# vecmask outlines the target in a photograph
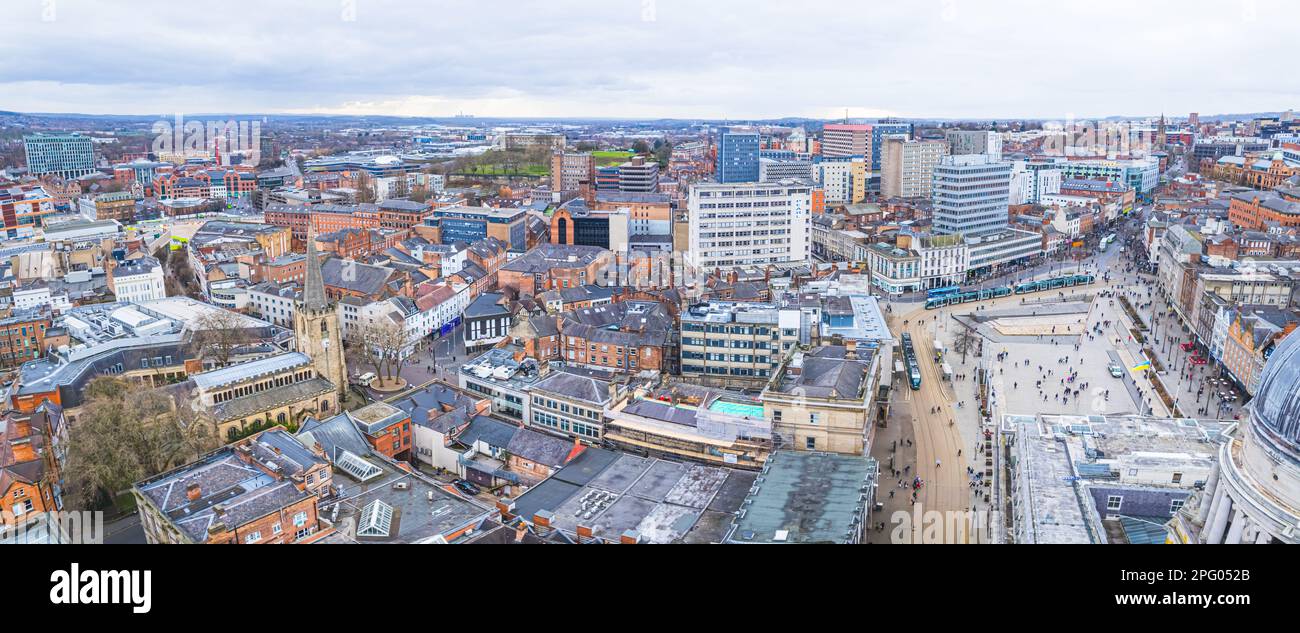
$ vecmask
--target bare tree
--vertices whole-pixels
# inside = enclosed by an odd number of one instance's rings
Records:
[[[962,353],[962,363],[965,364],[967,359],[967,355],[970,350],[978,345],[979,341],[979,337],[967,327],[963,327],[955,333],[953,344],[954,350]]]
[[[91,381],[86,390],[87,399],[70,431],[65,472],[67,497],[70,507],[85,509],[101,507],[134,483],[183,464],[220,445],[210,422],[203,422],[204,414],[191,414],[177,409],[170,397],[157,388],[138,392],[130,382],[116,377],[102,376]]]
[[[198,319],[194,326],[194,333],[191,343],[201,356],[213,358],[218,368],[226,366],[237,349],[252,342],[253,338],[248,331],[243,316],[221,308],[206,313]]]
[[[376,375],[391,382],[400,376],[400,372],[405,363],[404,352],[409,340],[403,324],[386,315],[376,321],[368,322],[359,326],[358,331],[357,343],[353,350],[357,357],[364,364],[373,368]]]
[[[377,195],[374,184],[370,176],[365,172],[358,172],[355,181],[356,192],[356,203],[371,203],[375,202]]]

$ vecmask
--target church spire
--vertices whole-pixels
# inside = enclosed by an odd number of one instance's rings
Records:
[[[307,256],[305,280],[305,285],[303,293],[303,307],[307,310],[323,310],[328,308],[327,298],[325,292],[319,255],[315,246],[315,233],[314,229],[309,229],[307,240]]]

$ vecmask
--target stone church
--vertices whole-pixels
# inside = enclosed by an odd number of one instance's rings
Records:
[[[309,416],[318,417],[336,414],[342,410],[342,402],[347,386],[347,373],[341,336],[341,321],[337,304],[330,302],[325,293],[320,260],[313,240],[309,238],[306,276],[302,298],[295,311],[294,320],[296,350],[277,354],[195,375],[188,382],[193,386],[192,405],[211,414],[220,438],[231,441],[276,424],[293,428]]]

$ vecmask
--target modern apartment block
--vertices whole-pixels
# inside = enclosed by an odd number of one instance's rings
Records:
[[[994,161],[1000,161],[1002,157],[1002,138],[999,133],[990,131],[949,130],[944,133],[952,155],[983,154],[987,155]]]
[[[759,181],[764,182],[771,182],[791,178],[814,179],[814,164],[811,160],[794,158],[786,159],[767,158],[760,158],[760,170]]]
[[[1159,181],[1159,161],[1154,157],[1130,159],[1090,159],[1061,161],[1058,165],[1064,179],[1095,180],[1109,180],[1122,182],[1134,190],[1138,198],[1145,201],[1150,199]]]
[[[889,137],[884,140],[881,163],[881,194],[886,197],[917,198],[929,198],[932,192],[933,174],[934,168],[948,153],[947,142],[935,140],[909,140],[897,137]]]
[[[715,179],[720,183],[732,183],[755,182],[759,181],[759,157],[760,135],[753,131],[740,131],[723,128],[719,133]]]
[[[1020,160],[1012,163],[1012,181],[1011,204],[1038,204],[1043,197],[1060,193],[1062,181],[1062,173],[1057,164],[1056,160]]]
[[[648,162],[644,156],[635,156],[630,161],[623,163],[619,166],[619,191],[626,193],[658,193],[659,179],[659,164],[652,160]]]
[[[95,172],[93,142],[90,138],[77,133],[68,134],[36,134],[23,137],[28,168],[33,175],[54,174],[66,179],[76,178]]]
[[[681,313],[681,369],[683,376],[696,378],[708,384],[759,386],[766,383],[781,364],[786,354],[800,341],[801,313],[798,309],[785,309],[772,304],[711,301],[691,306]]]
[[[848,204],[862,202],[866,197],[870,175],[866,159],[860,155],[850,157],[824,157],[813,165],[816,180],[825,194],[825,201],[834,204]]]
[[[997,161],[986,154],[947,155],[934,169],[933,193],[934,209],[934,232],[941,234],[954,234],[975,235],[996,232],[1007,228],[1011,164]]]
[[[691,187],[688,201],[689,243],[688,262],[702,270],[725,269],[742,266],[750,266],[809,261],[811,245],[811,212],[813,184],[808,181],[790,179],[771,183],[699,183]]]

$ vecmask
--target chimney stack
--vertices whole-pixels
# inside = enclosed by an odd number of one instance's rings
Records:
[[[578,525],[576,529],[578,544],[586,544],[592,542],[594,539],[594,530],[590,527]]]
[[[620,544],[640,544],[641,536],[639,532],[633,529],[625,530],[620,537]]]

